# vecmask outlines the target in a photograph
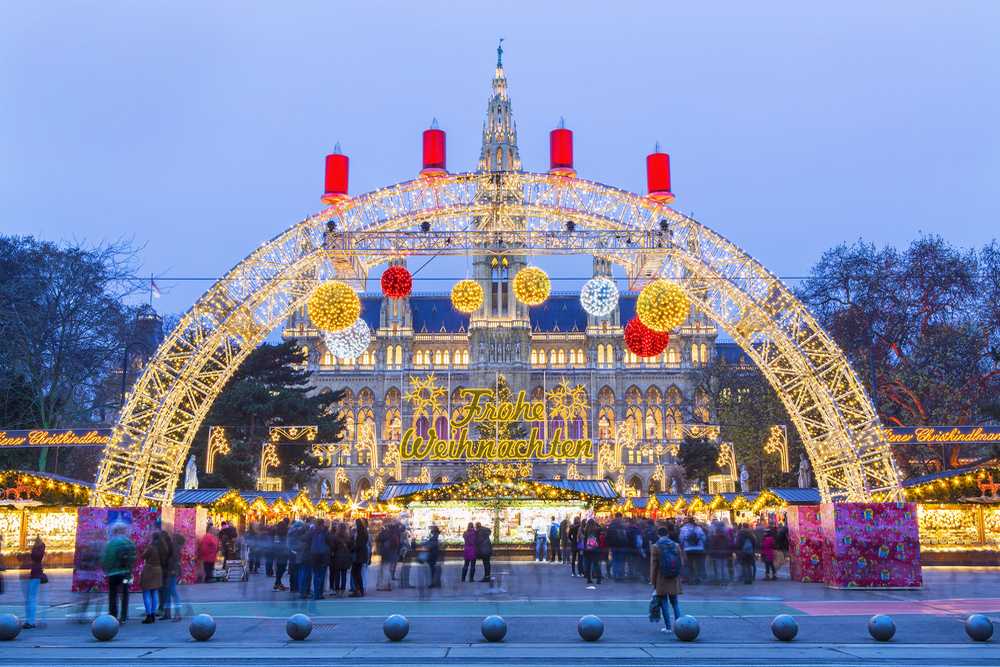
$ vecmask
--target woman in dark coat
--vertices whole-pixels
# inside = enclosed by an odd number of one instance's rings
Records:
[[[426,562],[429,567],[430,581],[428,588],[441,587],[440,570],[437,564],[440,552],[439,535],[439,528],[431,525],[429,537],[423,545],[427,555]]]
[[[463,534],[464,547],[463,550],[463,559],[464,561],[461,581],[465,583],[467,575],[469,575],[469,581],[474,583],[477,554],[476,544],[478,533],[473,523],[469,522],[467,530]],[[471,566],[471,575],[469,574]]]
[[[143,565],[139,583],[142,593],[146,616],[142,624],[150,624],[155,622],[155,613],[157,608],[158,592],[163,585],[163,572],[161,564],[161,552],[166,549],[161,542],[160,534],[157,530],[153,535],[149,544],[142,553]]]
[[[341,522],[337,527],[333,535],[333,549],[331,555],[330,589],[337,598],[346,598],[347,573],[351,569],[352,551],[353,545],[347,523]]]
[[[477,522],[476,525],[476,557],[482,560],[484,571],[484,576],[481,582],[490,582],[491,568],[490,559],[493,554],[493,546],[490,538],[491,532],[490,528]]]
[[[44,574],[42,562],[47,547],[37,534],[32,547],[27,557],[29,567],[27,577],[22,573],[22,588],[25,599],[25,613],[26,619],[22,625],[22,629],[34,629],[38,604],[39,587],[43,580],[48,578]]]
[[[352,591],[349,597],[363,597],[365,593],[362,573],[363,565],[367,564],[369,557],[368,549],[369,537],[368,530],[362,518],[355,519],[355,532],[353,540],[354,542],[352,551],[353,555],[352,568]]]

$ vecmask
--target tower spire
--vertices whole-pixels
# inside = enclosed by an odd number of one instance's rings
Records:
[[[511,103],[507,93],[507,84],[502,65],[502,37],[497,49],[498,59],[495,74],[492,82],[493,94],[489,102],[487,118],[483,129],[482,148],[478,168],[480,172],[522,171],[516,140],[516,124],[512,118]]]

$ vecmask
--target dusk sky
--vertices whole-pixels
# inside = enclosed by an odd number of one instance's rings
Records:
[[[165,2],[32,2],[0,2],[0,233],[94,241],[130,236],[144,246],[142,272],[155,274],[166,294],[153,304],[161,313],[184,312],[212,283],[171,278],[218,278],[265,241],[322,207],[323,160],[338,141],[351,160],[351,196],[415,177],[420,167],[420,134],[435,116],[448,137],[448,168],[455,172],[475,169],[500,37],[524,169],[548,170],[548,133],[562,117],[574,134],[578,177],[641,193],[645,187],[645,158],[658,140],[671,157],[676,208],[725,235],[782,277],[802,276],[832,245],[859,240],[903,246],[922,233],[939,234],[960,247],[980,246],[997,236],[1000,196],[1000,2],[585,3]],[[417,275],[416,291],[448,291],[463,260],[435,260]],[[576,288],[590,273],[590,260],[544,261],[558,291]]]

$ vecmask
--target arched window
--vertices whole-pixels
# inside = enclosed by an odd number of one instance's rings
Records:
[[[553,365],[557,363],[557,354],[556,350],[552,349],[554,350],[550,350],[549,358],[549,362],[552,366]]]
[[[573,439],[581,439],[586,438],[586,431],[585,422],[577,416],[569,425],[569,437]]]
[[[434,356],[434,364],[440,366],[442,363],[442,355],[441,350],[436,350]]]
[[[395,365],[398,367],[402,366],[403,360],[403,351],[402,346],[397,345],[395,348]]]
[[[645,420],[645,435],[646,439],[660,439],[663,437],[662,422],[660,411],[658,407],[652,406],[647,408]]]
[[[610,439],[614,437],[615,433],[615,423],[613,410],[609,407],[602,408],[598,422],[598,437],[601,439]]]
[[[435,431],[439,439],[446,439],[448,432],[448,419],[443,415],[438,417],[435,421]]]
[[[344,439],[352,442],[355,438],[355,418],[353,412],[349,410],[344,410],[343,413],[345,417],[345,434]]]
[[[462,363],[467,365],[469,362],[469,354],[468,350],[463,350],[462,353]]]
[[[451,361],[450,360],[450,351],[446,349],[442,352],[442,356],[443,364],[446,366],[450,365]]]
[[[611,344],[607,344],[606,349],[606,359],[609,366],[614,364],[615,359],[614,353],[614,349]]]
[[[531,351],[530,357],[532,366],[533,365],[537,365],[538,361],[537,360],[537,351],[533,349]]]
[[[691,349],[691,359],[692,363],[699,363],[699,352],[697,344],[692,344]]]
[[[328,366],[334,364],[334,358],[332,354],[329,350],[325,350],[323,358],[322,364]]]
[[[401,436],[401,420],[398,410],[392,409],[386,413],[385,423],[384,438],[390,440],[399,440]]]
[[[358,425],[367,424],[372,428],[373,435],[374,433],[377,439],[377,431],[375,427],[375,420],[373,411],[369,408],[364,408],[358,411]]]
[[[706,363],[708,361],[707,356],[707,347],[704,343],[700,345],[700,358],[702,363]]]
[[[670,348],[668,351],[668,362],[671,363],[676,363],[676,352],[674,348]]]
[[[605,349],[603,345],[598,345],[597,354],[597,359],[599,366],[603,367],[605,360]]]
[[[626,422],[628,425],[630,431],[635,439],[642,439],[643,434],[642,427],[642,415],[639,407],[632,405],[628,410],[626,414]]]
[[[416,435],[423,438],[426,438],[428,434],[428,430],[429,426],[427,417],[422,416],[418,418],[415,425]]]
[[[569,363],[572,364],[576,364],[577,359],[576,358],[576,352],[574,349],[570,349],[569,354]]]
[[[558,352],[558,363],[560,364],[564,364],[566,363],[566,359],[565,350],[563,349],[559,349]]]

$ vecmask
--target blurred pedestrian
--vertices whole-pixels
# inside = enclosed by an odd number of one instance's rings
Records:
[[[352,591],[349,597],[363,597],[365,593],[363,570],[369,559],[369,534],[364,520],[360,517],[355,519],[353,556],[351,577],[352,575]]]
[[[337,526],[336,530],[333,534],[333,552],[331,558],[330,590],[338,598],[346,598],[346,585],[348,573],[351,568],[351,538],[347,523],[341,522]]]
[[[476,546],[477,532],[473,523],[469,522],[466,530],[463,534],[463,540],[464,544],[463,551],[463,566],[462,570],[461,581],[465,582],[468,574],[470,582],[475,582],[476,556]]]
[[[109,600],[109,614],[118,618],[120,624],[124,624],[127,620],[129,591],[136,554],[136,545],[126,536],[126,527],[122,524],[116,524],[113,529],[112,539],[108,541],[101,553],[100,561],[108,580]],[[118,598],[121,593],[121,609],[119,615]]]
[[[218,556],[219,545],[218,530],[215,526],[210,526],[201,540],[198,550],[199,559],[202,561],[204,570],[204,582],[209,583],[215,581],[215,567]]]
[[[735,538],[735,546],[740,562],[742,573],[744,583],[748,585],[753,582],[755,574],[755,562],[756,540],[754,532],[750,528],[749,523],[743,523]]]
[[[272,591],[287,591],[289,588],[282,584],[282,578],[286,570],[288,563],[287,537],[289,530],[289,518],[286,517],[274,527],[274,532],[271,543],[271,548],[274,560],[274,572],[275,580]]]
[[[765,566],[765,576],[763,581],[776,581],[777,579],[774,567],[776,529],[772,527],[765,532],[761,547],[761,559]]]
[[[24,559],[28,566],[26,575],[22,573],[22,589],[25,600],[25,620],[22,625],[22,629],[35,629],[36,616],[38,605],[39,589],[40,585],[47,583],[48,579],[44,571],[42,563],[45,553],[46,545],[37,534],[31,549]]]
[[[324,519],[318,519],[312,537],[310,548],[310,554],[313,579],[313,600],[325,599],[322,593],[334,544]]]
[[[478,522],[476,524],[476,557],[482,561],[484,572],[484,576],[481,582],[490,582],[491,578],[491,558],[493,554],[493,546],[491,540],[491,529]]]
[[[666,626],[661,631],[668,634],[672,632],[670,618],[670,609],[673,609],[675,621],[681,617],[678,600],[678,595],[682,594],[682,586],[680,576],[682,571],[684,558],[679,545],[669,539],[667,527],[660,527],[657,532],[658,540],[651,546],[650,571],[650,578],[653,588],[655,601],[658,606]]]
[[[571,577],[583,577],[583,553],[582,544],[583,536],[581,532],[581,521],[580,516],[576,516],[568,528],[567,533],[570,551],[571,573]]]
[[[601,566],[600,562],[601,554],[601,532],[595,520],[591,519],[587,522],[584,538],[584,574],[586,575],[588,584],[594,584],[592,572],[596,571],[596,583],[601,585],[602,579]]]
[[[158,593],[163,584],[163,573],[161,563],[161,551],[165,549],[159,531],[153,531],[150,542],[142,553],[143,566],[141,571],[139,584],[142,594],[146,617],[142,623],[151,624],[155,622],[155,613],[157,609]]]
[[[438,565],[438,560],[440,552],[439,535],[439,528],[435,525],[431,525],[428,538],[423,545],[424,551],[422,555],[423,561],[428,565],[429,571],[429,583],[428,588],[441,588],[441,578],[440,569]]]

